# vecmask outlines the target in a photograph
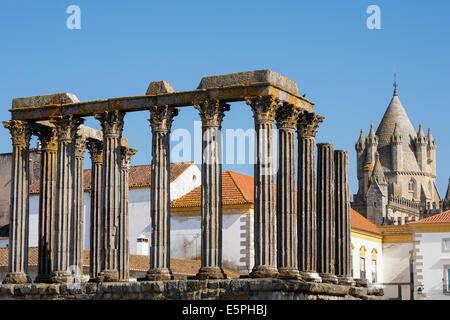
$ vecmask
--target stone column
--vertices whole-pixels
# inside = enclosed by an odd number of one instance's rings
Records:
[[[338,277],[339,284],[348,285],[353,285],[354,283],[351,273],[351,236],[350,213],[350,194],[348,178],[348,152],[343,150],[334,150],[335,172],[335,250],[336,248],[335,257],[335,272]]]
[[[70,253],[73,248],[73,244],[71,240],[71,231],[74,211],[73,204],[74,199],[73,180],[74,168],[73,141],[79,126],[85,120],[70,115],[50,120],[55,125],[58,141],[56,183],[56,193],[55,220],[53,224],[54,230],[54,246],[53,250],[54,258],[54,262],[51,281],[56,283],[69,282],[73,280],[70,268]]]
[[[254,278],[278,277],[278,272],[276,266],[276,247],[275,224],[274,184],[273,173],[273,127],[276,111],[279,105],[278,101],[272,97],[259,97],[246,98],[246,102],[252,109],[255,122],[256,138],[256,160],[254,168],[254,202],[255,206],[254,221],[254,234],[255,264],[250,276]]]
[[[11,178],[10,214],[9,221],[9,245],[8,250],[9,254],[8,263],[8,272],[2,283],[14,284],[27,283],[28,253],[29,206],[28,197],[29,191],[29,163],[28,159],[29,149],[30,132],[28,124],[22,121],[12,120],[13,121],[3,122],[4,127],[10,130],[13,147],[12,155]]]
[[[102,270],[98,277],[99,282],[113,282],[118,281],[119,277],[118,272],[118,236],[120,201],[120,178],[121,156],[121,147],[120,143],[123,124],[124,113],[116,110],[114,111],[106,111],[102,114],[98,114],[95,116],[101,123],[103,131],[103,161],[102,184],[103,188],[102,201],[103,237],[102,252]]]
[[[40,178],[39,213],[38,240],[38,273],[35,282],[50,282],[51,278],[51,273],[53,269],[53,260],[52,254],[54,245],[53,242],[53,223],[55,214],[56,198],[56,178],[57,140],[55,128],[41,125],[33,125],[33,134],[38,136],[41,145]]]
[[[150,260],[150,267],[147,273],[146,279],[151,281],[162,280],[169,280],[173,278],[170,268],[170,138],[170,132],[173,120],[178,113],[178,109],[167,107],[169,106],[155,106],[150,109],[150,124],[152,131],[152,155],[151,178],[151,195],[150,210],[152,230],[151,237]]]
[[[317,268],[323,282],[332,283],[339,283],[335,273],[335,210],[334,206],[335,202],[335,196],[334,189],[335,185],[334,172],[334,149],[332,144],[326,143],[321,143],[317,145],[318,149],[317,198],[317,231],[318,245]]]
[[[198,279],[220,279],[227,278],[222,268],[222,175],[221,152],[221,126],[225,111],[229,110],[230,106],[218,100],[207,100],[195,104],[195,108],[199,110],[199,113],[202,120],[202,180],[201,201],[202,205],[201,210],[201,267],[197,275]]]
[[[297,248],[297,221],[296,198],[295,173],[295,131],[299,110],[295,106],[285,103],[277,110],[276,118],[278,131],[278,162],[277,185],[277,212],[276,216],[277,224],[277,265],[280,278],[289,279],[299,279]]]
[[[70,264],[77,276],[81,276],[83,273],[83,260],[84,238],[84,154],[86,147],[86,137],[77,134],[75,137],[73,142],[74,146],[74,173],[73,175],[74,179],[73,183],[74,193],[74,202],[72,220],[70,232],[71,234],[71,244],[72,248],[69,260]]]
[[[103,259],[101,258],[102,250],[102,232],[103,228],[101,212],[102,186],[103,149],[103,143],[96,140],[89,140],[87,144],[91,159],[91,181],[90,224],[90,268],[89,272],[90,276],[90,281],[95,281],[101,269],[101,262]]]
[[[129,184],[128,180],[129,172],[129,166],[131,162],[131,158],[138,150],[125,147],[122,147],[121,160],[121,171],[120,184],[121,192],[119,224],[118,241],[118,265],[119,281],[129,281],[129,257],[128,234],[128,198]]]
[[[298,199],[298,268],[304,281],[322,282],[317,272],[317,229],[316,182],[315,137],[319,123],[323,121],[323,117],[312,113],[304,112],[300,117],[297,124],[298,142],[298,177],[297,181]]]

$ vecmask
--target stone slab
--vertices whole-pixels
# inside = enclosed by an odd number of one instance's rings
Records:
[[[258,70],[256,71],[242,72],[224,75],[210,76],[202,78],[202,79],[197,89],[207,89],[246,85],[251,86],[260,83],[267,83],[293,94],[298,94],[299,90],[296,82],[273,71],[269,70]]]
[[[181,280],[104,283],[54,284],[42,284],[0,285],[0,300],[27,300],[31,299],[42,300],[46,299],[55,300],[76,300],[80,299],[95,300],[131,300],[159,300],[164,299],[175,300],[214,300],[218,299],[225,300],[235,299],[248,300],[313,300],[384,300],[382,290],[372,294],[367,289],[329,284],[313,284],[295,280],[267,279],[230,279],[226,280]]]
[[[168,82],[164,81],[154,81],[156,82],[151,82],[146,92],[146,95],[152,95],[169,93],[173,93],[175,91],[174,90],[170,84]]]
[[[16,108],[36,106],[40,106],[60,104],[73,103],[79,102],[78,98],[74,94],[68,93],[58,93],[56,94],[43,95],[17,98],[13,99],[12,104],[12,108]]]

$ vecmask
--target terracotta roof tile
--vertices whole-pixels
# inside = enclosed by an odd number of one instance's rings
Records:
[[[230,171],[226,171],[222,173],[222,190],[223,200],[222,198],[223,205],[244,204],[253,204],[254,200],[253,191],[254,178],[250,176]],[[187,194],[180,198],[172,201],[172,207],[200,207],[201,203],[201,185]]]
[[[373,233],[377,234],[381,234],[381,232],[379,228],[374,224],[351,207],[351,228]]]
[[[379,229],[380,229],[382,234],[384,235],[401,234],[408,234],[412,232],[411,229],[412,228],[408,225],[391,225],[387,226],[380,226]]]
[[[151,185],[151,165],[139,165],[135,166],[130,166],[129,175],[129,188],[150,187]],[[172,182],[178,178],[187,168],[194,164],[194,162],[179,162],[175,163],[171,163],[170,172],[171,173],[170,182]],[[90,190],[91,186],[91,169],[84,169],[84,190]],[[35,194],[39,193],[40,187],[40,182],[38,178],[35,182],[30,185],[30,193]]]
[[[171,258],[171,269],[176,274],[191,275],[195,275],[198,271],[201,265],[200,260],[182,259],[175,259]],[[149,257],[144,255],[135,255],[131,254],[129,263],[130,271],[140,271],[144,272],[148,270],[149,266]],[[38,260],[38,247],[30,247],[28,261],[29,266],[37,266]],[[8,266],[8,248],[0,248],[0,266],[3,267]],[[83,267],[89,267],[89,250],[83,250]],[[225,273],[231,278],[236,278],[240,276],[238,272],[228,269],[224,269]]]
[[[411,223],[409,224],[413,224],[432,223],[450,223],[450,210],[434,215]]]

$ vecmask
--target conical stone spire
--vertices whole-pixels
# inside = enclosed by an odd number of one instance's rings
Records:
[[[365,147],[365,138],[364,133],[362,128],[360,131],[360,135],[358,140],[356,144],[356,150],[359,151],[363,150]]]
[[[382,166],[380,161],[379,154],[377,151],[376,155],[376,159],[371,178],[372,178],[372,182],[375,182],[375,180],[378,184],[383,185],[387,184]]]
[[[417,136],[417,134],[399,98],[398,93],[395,86],[393,96],[385,113],[376,131],[376,135],[378,138],[378,145],[377,150],[380,154],[380,162],[384,169],[392,170],[392,152],[391,143],[395,128],[397,125],[397,135],[401,135],[404,146],[402,151],[402,155],[404,166],[403,170],[413,172],[421,172],[415,156],[414,141]]]

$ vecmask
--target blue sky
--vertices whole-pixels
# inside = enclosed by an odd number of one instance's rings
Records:
[[[325,116],[326,120],[320,127],[316,142],[333,142],[336,148],[350,150],[352,192],[357,191],[354,144],[362,127],[366,133],[371,123],[378,124],[392,96],[393,73],[398,72],[400,97],[415,127],[421,122],[426,128],[431,127],[438,144],[438,186],[442,195],[445,191],[450,173],[449,111],[450,91],[450,44],[448,36],[450,29],[450,2],[446,0],[420,1],[345,0],[273,1],[210,1],[199,0],[187,1],[101,1],[85,0],[23,1],[1,1],[0,8],[0,120],[8,120],[12,98],[69,91],[84,100],[144,94],[150,81],[167,80],[177,90],[194,90],[203,76],[261,69],[271,69],[297,81],[301,92],[316,103],[316,112]],[[133,160],[134,164],[149,163],[151,158],[151,141],[146,112],[127,114],[124,134],[130,141],[130,145],[140,150]],[[249,109],[243,104],[234,104],[223,123],[224,128],[251,128],[253,123]],[[366,8],[373,4],[381,6],[382,30],[368,30],[366,26]],[[81,8],[81,30],[69,30],[66,26],[66,8],[73,3]],[[197,111],[186,107],[176,119],[174,128],[193,128],[193,121],[198,119]],[[7,130],[0,128],[0,152],[9,152],[11,147]],[[223,169],[230,169],[249,174],[254,173],[251,165],[226,165]],[[99,128],[95,120],[89,119],[86,124]]]

